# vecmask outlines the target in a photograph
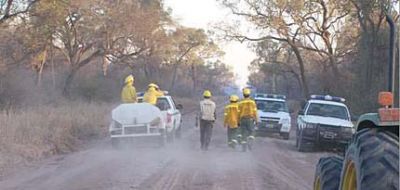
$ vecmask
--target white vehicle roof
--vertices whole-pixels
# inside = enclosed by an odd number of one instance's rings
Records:
[[[331,105],[342,106],[347,107],[344,103],[332,101],[322,100],[316,100],[312,99],[307,102],[311,103],[326,104]]]
[[[270,98],[266,98],[258,97],[254,99],[257,100],[264,100],[273,101],[286,102],[284,99]]]

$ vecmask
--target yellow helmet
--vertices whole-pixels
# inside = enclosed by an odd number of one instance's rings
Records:
[[[210,91],[209,90],[205,90],[203,94],[204,97],[210,98],[212,95]]]
[[[158,85],[154,83],[150,83],[148,86],[148,88],[154,87],[153,88],[157,89],[160,87]]]
[[[230,97],[230,101],[233,102],[237,102],[239,99],[240,98],[236,95],[231,95]]]
[[[251,94],[251,90],[248,88],[244,88],[243,91],[243,95],[248,96]]]
[[[133,75],[130,75],[125,78],[125,83],[133,83],[134,79]]]

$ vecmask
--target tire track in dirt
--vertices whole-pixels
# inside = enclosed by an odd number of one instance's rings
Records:
[[[171,189],[178,190],[198,190],[208,189],[212,190],[231,189],[243,189],[245,190],[262,189],[257,183],[258,174],[255,169],[254,161],[250,153],[244,153],[228,149],[226,142],[226,135],[221,122],[217,121],[214,126],[212,143],[209,151],[203,152],[199,150],[198,133],[197,129],[190,130],[178,144],[173,149],[179,150],[176,154],[173,163],[161,169],[149,177],[139,185],[137,189],[148,189],[167,190]],[[222,114],[222,106],[218,106],[218,113]]]
[[[260,172],[270,176],[270,178],[274,179],[273,182],[282,184],[280,189],[302,189],[306,190],[312,188],[312,182],[315,168],[315,164],[320,156],[326,155],[326,153],[321,153],[317,152],[313,153],[306,153],[298,152],[295,148],[294,139],[287,141],[278,139],[270,138],[263,139],[259,139],[259,146],[263,146],[262,151],[266,154],[255,153],[255,157],[260,160],[258,164],[260,169]]]
[[[132,150],[120,151],[105,147],[110,146],[107,142],[82,152],[69,155],[58,161],[50,160],[37,168],[29,171],[21,172],[12,179],[0,182],[0,186],[9,189],[70,189],[74,190],[105,189],[109,190],[132,189],[139,190],[143,189],[168,190],[225,190],[259,190],[269,189],[276,190],[300,190],[311,189],[315,163],[323,153],[300,153],[295,150],[293,139],[289,141],[281,140],[268,137],[256,139],[253,152],[242,152],[238,149],[232,150],[226,145],[226,130],[222,126],[222,118],[218,119],[214,126],[210,150],[206,152],[200,151],[199,134],[199,129],[193,127],[194,121],[194,111],[183,118],[184,125],[182,138],[160,149],[147,147],[141,148],[134,146]],[[222,115],[222,105],[218,105],[218,116]]]

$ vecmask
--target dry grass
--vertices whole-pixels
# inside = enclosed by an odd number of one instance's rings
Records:
[[[57,105],[33,107],[24,109],[0,111],[0,176],[7,169],[16,165],[24,164],[53,155],[67,153],[78,149],[88,141],[106,137],[108,134],[108,126],[110,121],[110,117],[111,110],[117,105],[107,104],[92,104],[80,102],[67,102]],[[184,106],[184,112],[193,110],[197,108],[198,102],[188,98],[177,98],[176,101]]]
[[[81,145],[90,140],[106,136],[108,127],[110,111],[114,106],[107,104],[92,104],[76,102],[55,106],[44,106],[12,111],[0,112],[0,170],[6,165],[12,165],[23,162],[27,162],[56,154],[65,153],[75,150]]]

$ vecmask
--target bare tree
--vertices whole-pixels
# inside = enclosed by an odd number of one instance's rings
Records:
[[[313,13],[304,13],[296,12],[295,10],[299,9],[299,3],[294,3],[290,4],[283,1],[264,1],[258,0],[254,1],[246,0],[240,5],[230,0],[223,0],[222,2],[226,7],[230,9],[233,14],[246,19],[260,31],[260,36],[254,37],[250,37],[242,34],[236,31],[232,27],[228,28],[218,28],[224,33],[223,35],[229,40],[237,40],[241,42],[248,41],[258,42],[259,41],[272,40],[287,44],[291,47],[297,59],[297,62],[299,66],[301,81],[302,83],[303,95],[306,99],[309,94],[309,89],[306,74],[305,65],[301,53],[301,49],[304,45],[301,41],[302,27],[301,27],[307,17]]]
[[[4,0],[0,2],[0,24],[2,24],[8,20],[18,16],[22,14],[28,13],[28,12],[34,5],[35,4],[41,0]]]

